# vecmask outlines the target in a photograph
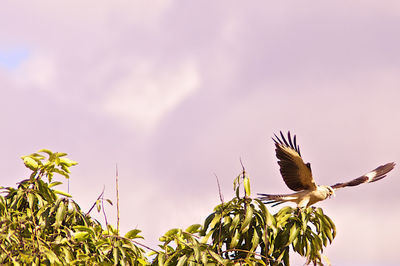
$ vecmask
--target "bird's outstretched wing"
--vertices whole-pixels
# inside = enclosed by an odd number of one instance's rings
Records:
[[[308,190],[315,190],[317,187],[313,179],[310,165],[309,163],[305,164],[301,158],[300,149],[296,142],[296,138],[295,134],[292,142],[291,136],[289,131],[288,134],[288,141],[280,131],[281,139],[275,135],[275,138],[273,138],[276,148],[276,156],[278,159],[278,163],[280,167],[280,171],[284,181],[289,188],[295,191]]]
[[[356,186],[365,183],[375,182],[386,177],[386,174],[392,170],[394,168],[395,164],[396,163],[393,162],[382,165],[371,171],[359,177],[348,182],[342,183],[338,183],[332,186],[331,187],[336,190],[336,189],[343,188],[349,186]]]

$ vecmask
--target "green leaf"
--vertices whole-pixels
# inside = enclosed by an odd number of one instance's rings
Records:
[[[52,191],[56,194],[62,195],[66,197],[70,197],[69,198],[73,196],[68,193],[58,190],[54,190]]]
[[[83,226],[77,225],[72,228],[76,231],[80,231],[85,232],[93,236],[96,234],[94,230],[91,226]],[[76,234],[75,232],[75,237],[76,235],[77,234],[81,232],[77,232]],[[112,229],[111,227],[110,229]]]
[[[142,265],[148,265],[148,264],[144,259],[140,258],[136,258],[137,262],[138,262]]]
[[[47,153],[50,157],[53,153],[53,152],[47,149],[42,149],[37,152],[42,152]]]
[[[214,213],[210,214],[206,219],[204,223],[204,225],[203,229],[201,233],[201,235],[205,235],[209,225],[213,219],[215,215],[215,211]]]
[[[143,238],[142,236],[138,236],[138,235],[141,231],[142,230],[134,229],[126,233],[124,237],[130,239],[139,238]]]
[[[240,236],[240,234],[238,230],[235,230],[235,233],[232,239],[231,240],[229,247],[231,249],[236,248],[237,244],[238,244]]]
[[[86,239],[89,238],[89,233],[87,232],[77,232],[74,234],[74,238],[77,240],[80,240],[81,241]]]
[[[222,265],[226,265],[225,261],[223,260],[221,256],[220,256],[214,252],[210,250],[209,251],[210,255],[219,263]]]
[[[100,212],[101,210],[101,203],[100,199],[97,199],[96,202],[97,211]]]
[[[297,224],[293,224],[293,225],[290,230],[288,242],[286,245],[287,246],[291,244],[297,236],[299,232],[299,228],[295,225]]]
[[[229,229],[231,232],[236,229],[236,228],[240,221],[241,216],[240,214],[236,214],[232,221],[231,225]]]
[[[291,216],[292,218],[292,214],[290,213],[288,214],[287,214],[283,216],[278,216],[281,218],[277,219],[279,218],[276,219],[277,223],[277,227],[279,228],[283,228],[285,225],[287,221]]]
[[[34,194],[32,193],[28,193],[27,196],[28,200],[29,208],[32,209],[35,201],[35,197],[36,198]]]
[[[253,217],[253,208],[249,203],[246,207],[246,214],[241,226],[241,232],[244,233],[249,229],[249,225]]]
[[[283,257],[284,265],[288,265],[288,266],[290,265],[289,258],[289,249],[284,250],[286,251]]]
[[[64,164],[68,167],[73,166],[78,164],[77,162],[67,158],[60,158],[60,164]]]
[[[210,224],[210,228],[214,228],[216,224],[220,222],[221,218],[221,214],[220,213],[216,213],[213,219]]]
[[[256,229],[253,229],[252,245],[252,246],[250,250],[252,252],[256,249],[260,241],[260,239],[257,233]]]
[[[48,185],[49,187],[50,188],[51,188],[58,185],[63,184],[62,182],[56,181],[54,182],[53,182]]]
[[[332,235],[334,239],[336,235],[336,227],[332,220],[330,219],[331,218],[325,215],[324,218],[329,222],[330,226],[330,227],[332,230]]]
[[[291,206],[287,206],[282,208],[281,208],[275,216],[276,218],[277,219],[282,216],[286,216],[288,214],[292,214],[293,212],[293,208],[289,207]]]
[[[118,265],[119,259],[119,254],[118,249],[119,248],[115,247],[114,246],[113,251],[114,265]]]
[[[333,239],[333,235],[330,228],[326,227],[324,227],[324,232],[327,237],[328,238],[330,243],[332,243]]]
[[[305,257],[306,257],[308,258],[310,254],[311,250],[311,246],[310,241],[305,238],[306,240],[305,239],[306,247],[306,252]]]
[[[164,236],[170,237],[171,236],[175,235],[181,231],[181,229],[176,228],[172,228],[174,229],[171,229],[164,234]]]
[[[53,265],[55,263],[60,263],[59,259],[58,259],[56,254],[51,250],[46,248],[44,252],[46,256],[50,263],[51,264]]]
[[[284,249],[277,259],[278,262],[280,262],[283,258],[286,252],[286,249]]]
[[[62,170],[55,168],[53,170],[54,172],[64,176],[66,179],[69,179],[69,174],[66,172]]]
[[[67,166],[63,164],[62,163],[61,168],[65,173],[70,174],[71,172]]]
[[[273,229],[276,225],[276,221],[274,217],[267,209],[266,207],[265,211],[266,209],[266,223],[268,227],[273,227]]]
[[[61,201],[58,207],[56,215],[55,227],[57,228],[61,225],[63,220],[65,217],[66,211],[66,207],[63,201]]]
[[[201,229],[201,225],[199,224],[194,224],[192,225],[187,228],[186,229],[185,231],[189,233],[196,233]]]
[[[34,171],[36,171],[38,169],[39,165],[37,161],[28,156],[24,156],[23,158],[22,156],[25,165],[26,167]]]
[[[186,254],[185,256],[181,256],[177,264],[175,265],[180,266],[186,265],[187,258]]]
[[[201,243],[204,244],[206,244],[210,236],[212,235],[213,231],[208,232],[201,240]]]
[[[246,194],[246,196],[250,196],[250,191],[251,193],[250,188],[250,181],[248,177],[244,177],[244,186]]]

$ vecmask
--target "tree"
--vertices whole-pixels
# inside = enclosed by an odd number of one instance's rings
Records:
[[[250,197],[250,180],[243,168],[243,172],[234,180],[235,198],[225,203],[220,192],[221,202],[205,220],[203,224],[194,224],[184,230],[176,228],[167,231],[160,239],[159,250],[148,248],[136,240],[141,238],[139,229],[131,230],[123,236],[112,226],[106,223],[105,228],[88,213],[84,213],[69,194],[55,189],[61,182],[52,180],[56,173],[69,179],[70,167],[78,163],[67,158],[65,153],[55,153],[44,149],[23,158],[24,163],[32,172],[29,178],[19,182],[17,188],[1,187],[0,204],[0,264],[64,265],[69,264],[85,265],[89,264],[104,265],[279,265],[289,265],[289,255],[292,250],[305,257],[307,263],[322,265],[322,251],[335,237],[336,231],[334,223],[320,208],[311,208],[301,209],[284,207],[275,214],[271,213],[261,201]],[[101,211],[104,201],[113,203],[103,197],[103,192],[92,206]],[[152,250],[146,257],[143,247]]]
[[[134,244],[132,240],[139,237],[140,230],[131,230],[123,237],[110,225],[104,229],[99,222],[91,218],[89,214],[82,212],[78,204],[73,200],[69,194],[61,191],[55,190],[54,187],[62,183],[58,181],[52,182],[53,177],[56,173],[68,178],[70,173],[69,168],[77,163],[67,158],[65,153],[54,153],[48,150],[42,150],[37,153],[22,157],[26,166],[33,171],[29,178],[21,181],[17,188],[7,187],[0,187],[6,195],[0,197],[0,264],[29,264],[36,265],[79,264],[83,265],[90,264],[111,264],[146,265],[147,261],[141,248]],[[100,204],[97,200],[98,211],[100,211]]]
[[[250,180],[243,169],[243,173],[236,178],[234,183],[236,195],[231,201],[216,206],[213,212],[206,219],[203,226],[194,224],[185,230],[177,229],[172,229],[160,238],[162,251],[158,253],[152,264],[157,265],[194,265],[211,263],[225,265],[289,265],[290,246],[294,251],[306,258],[307,263],[322,265],[321,253],[328,242],[331,243],[336,233],[335,225],[329,217],[324,214],[321,208],[314,208],[296,209],[289,207],[283,207],[273,216],[259,199],[250,199]],[[240,198],[239,189],[242,181],[244,185],[244,196]]]

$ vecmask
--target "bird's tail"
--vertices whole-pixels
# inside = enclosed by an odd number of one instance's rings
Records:
[[[264,194],[258,193],[259,197],[258,197],[263,203],[268,204],[274,204],[270,206],[273,207],[280,204],[281,204],[285,202],[292,201],[295,199],[293,196],[287,195],[282,195],[274,194],[276,195],[270,194]]]

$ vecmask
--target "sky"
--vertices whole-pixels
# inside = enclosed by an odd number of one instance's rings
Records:
[[[151,1],[41,1],[29,2],[5,0],[0,11],[0,148],[1,185],[13,186],[28,175],[20,157],[44,148],[66,153],[79,164],[72,169],[69,191],[84,210],[88,210],[105,186],[105,196],[115,202],[115,169],[118,164],[121,226],[123,232],[136,228],[141,229],[147,245],[157,247],[158,237],[173,227],[185,228],[193,223],[201,223],[220,201],[215,176],[219,179],[224,200],[234,198],[233,179],[241,172],[240,157],[251,180],[253,198],[258,193],[290,193],[281,178],[271,137],[280,130],[295,133],[305,161],[311,164],[317,184],[329,185],[353,179],[384,163],[399,161],[400,69],[400,3],[396,1],[254,1],[250,2],[157,0]],[[397,240],[400,236],[398,225],[400,217],[399,171],[396,167],[386,178],[378,182],[338,191],[335,198],[318,204],[337,225],[337,237],[324,253],[334,265],[394,265],[399,261]],[[108,221],[116,222],[115,206],[107,208]],[[305,260],[294,256],[293,261],[300,263]]]

